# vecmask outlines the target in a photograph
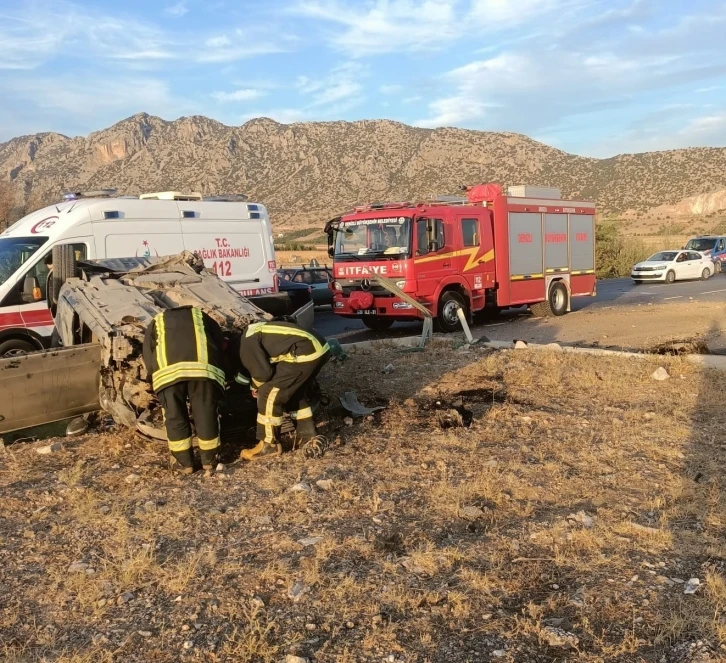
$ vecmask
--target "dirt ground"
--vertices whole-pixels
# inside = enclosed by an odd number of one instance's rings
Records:
[[[330,405],[322,429],[336,444],[321,460],[307,460],[294,453],[253,465],[231,464],[214,477],[172,475],[165,467],[166,451],[123,430],[63,441],[63,449],[46,455],[37,453],[48,441],[7,446],[0,458],[0,658],[9,662],[210,661],[300,662],[293,655],[316,662],[548,662],[552,661],[680,663],[726,660],[726,511],[724,441],[726,375],[704,372],[678,358],[657,357],[635,360],[515,351],[456,350],[436,344],[424,353],[401,353],[392,348],[351,356],[343,365],[329,365],[321,379],[332,401],[353,387],[364,404],[387,406],[375,416],[346,422],[340,406]],[[671,378],[657,382],[650,375],[662,365]]]
[[[603,348],[648,349],[668,341],[698,338],[703,340],[712,351],[726,351],[726,310],[723,303],[691,302],[693,303],[640,305],[623,307],[591,307],[557,318],[532,319],[528,316],[506,318],[503,314],[502,321],[493,319],[494,325],[475,330],[477,336],[482,333],[492,340],[508,340],[519,339],[536,343],[559,342],[572,345],[595,346]]]

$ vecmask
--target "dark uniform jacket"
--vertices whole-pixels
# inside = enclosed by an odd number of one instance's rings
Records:
[[[222,353],[223,337],[219,325],[199,308],[187,306],[164,311],[156,316],[145,332],[143,351],[144,361],[155,392],[182,381],[201,379],[210,379],[225,387],[225,366]]]
[[[250,325],[240,339],[240,357],[242,364],[251,377],[253,385],[257,387],[271,379],[275,371],[274,365],[278,363],[304,363],[319,360],[330,350],[325,339],[314,332],[309,332],[292,323],[280,322],[263,322]]]

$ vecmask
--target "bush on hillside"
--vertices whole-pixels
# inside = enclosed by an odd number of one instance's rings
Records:
[[[617,225],[610,223],[605,223],[596,226],[596,266],[598,278],[615,278],[629,275],[634,264],[647,258],[653,252],[646,243],[639,239],[623,237],[619,234]]]

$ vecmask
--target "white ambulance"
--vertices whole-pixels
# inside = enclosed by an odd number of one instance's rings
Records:
[[[77,261],[88,259],[173,255],[185,250],[198,253],[209,267],[239,292],[270,313],[282,305],[277,299],[287,299],[287,295],[278,292],[274,246],[269,215],[264,205],[247,202],[245,195],[205,197],[198,193],[165,192],[145,194],[138,197],[116,197],[113,190],[66,194],[60,202],[27,215],[0,235],[0,357],[47,348],[55,325],[46,299],[52,247],[60,245],[73,245]]]

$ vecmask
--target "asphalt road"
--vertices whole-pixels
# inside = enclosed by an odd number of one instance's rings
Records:
[[[685,303],[693,301],[715,302],[726,301],[726,274],[718,274],[705,281],[683,281],[672,284],[648,284],[636,285],[628,278],[597,281],[597,298],[580,297],[572,300],[573,312],[588,307],[596,307],[602,309],[651,303]],[[344,338],[347,342],[388,337],[415,335],[421,332],[421,323],[395,323],[391,329],[385,332],[373,332],[367,329],[360,320],[352,319],[345,319],[335,315],[328,306],[315,311],[315,328],[326,337]],[[501,324],[514,318],[521,318],[531,316],[525,307],[501,313],[501,320],[495,319],[473,326],[480,329]]]

